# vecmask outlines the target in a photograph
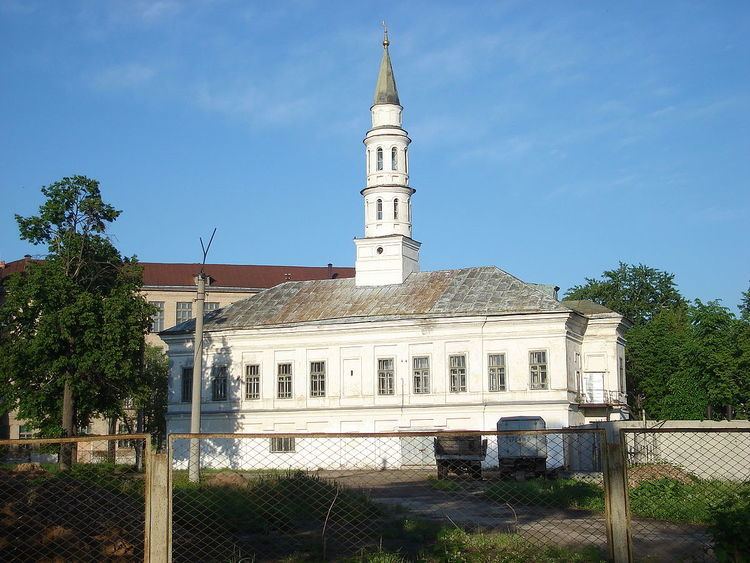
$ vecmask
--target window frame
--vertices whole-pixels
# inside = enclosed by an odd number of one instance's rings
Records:
[[[488,392],[502,392],[507,391],[507,356],[506,352],[488,352],[487,357]],[[493,356],[502,357],[502,364],[492,364],[491,359]],[[493,369],[496,373],[496,380],[497,386],[493,389]],[[501,382],[500,375],[503,377]]]
[[[273,436],[269,438],[269,453],[296,453],[296,448],[295,437],[291,436],[285,436],[273,437]]]
[[[280,400],[293,399],[293,362],[278,362],[276,372],[276,398]],[[282,366],[289,366],[289,374],[284,374],[281,373]],[[288,386],[288,390],[285,390],[282,397],[282,383],[285,387]],[[282,377],[286,380],[282,382]]]
[[[529,358],[529,390],[549,390],[549,358],[547,349],[533,349],[535,350],[529,350],[528,360]],[[544,362],[534,362],[533,354],[540,354],[544,354]],[[544,381],[543,384],[534,384],[535,376]]]
[[[448,355],[449,381],[449,391],[452,393],[463,393],[467,392],[468,385],[467,384],[467,353],[458,353]],[[455,365],[457,366],[452,365],[454,359],[463,358],[463,366]]]
[[[383,171],[384,169],[384,155],[382,147],[378,147],[376,151],[376,171]]]
[[[391,171],[398,171],[398,150],[396,146],[393,146],[391,150]]]
[[[376,366],[377,392],[378,396],[395,396],[395,385],[396,361],[395,357],[383,357],[381,358],[376,358]],[[381,365],[381,362],[390,362],[390,370],[385,364]]]
[[[326,360],[314,360],[309,362],[310,398],[321,398],[326,396]],[[314,366],[319,369],[314,370]]]
[[[32,429],[30,425],[23,423],[25,424],[19,424],[18,429],[19,434],[18,439],[21,440],[25,440],[34,439],[37,433]]]
[[[180,324],[189,320],[193,318],[193,301],[181,302],[176,302],[175,317],[176,324]],[[183,318],[186,311],[189,313],[189,317]]]
[[[393,203],[393,217],[396,222],[399,218],[399,200],[398,198],[394,198]]]
[[[194,366],[183,366],[181,370],[180,379],[180,388],[181,390],[180,403],[192,403],[192,383]],[[189,384],[186,387],[186,378]],[[188,392],[186,396],[186,388]]]
[[[165,314],[165,301],[148,301],[149,305],[155,306],[158,310],[151,318],[150,333],[158,333],[164,330]]]
[[[135,449],[138,440],[129,439],[117,439],[116,444],[117,449]],[[117,428],[117,435],[129,435],[130,433],[125,423],[119,422]]]
[[[216,310],[220,308],[221,308],[220,303],[220,302],[209,301],[205,301],[204,304],[204,312],[208,312]]]
[[[244,398],[245,400],[250,401],[260,400],[261,396],[261,366],[258,362],[254,364],[245,364],[245,375]],[[255,393],[250,393],[250,379],[254,380]],[[251,374],[251,368],[257,368],[257,373]]]
[[[379,199],[376,200],[376,220],[378,221],[382,221],[383,219],[383,200],[379,198]]]
[[[430,369],[431,359],[430,355],[421,355],[417,356],[413,356],[411,361],[412,373],[412,392],[416,395],[429,395],[431,392],[431,383],[430,378],[431,374]],[[416,364],[417,360],[426,360],[426,367],[417,367]],[[419,381],[419,385],[417,385],[417,381]]]
[[[229,400],[229,381],[228,366],[224,365],[219,365],[211,367],[211,400],[215,402],[224,402]]]

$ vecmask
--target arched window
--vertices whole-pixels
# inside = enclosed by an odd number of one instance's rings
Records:
[[[399,201],[396,197],[393,202],[393,214],[394,220],[398,220],[398,207]]]
[[[378,147],[377,150],[377,170],[382,172],[383,168],[383,151],[382,147]]]
[[[368,173],[370,172],[371,168],[371,152],[368,148],[366,158],[366,168]]]
[[[404,170],[407,175],[408,173],[408,163],[407,152],[407,148],[404,148]]]
[[[397,159],[398,161],[397,154],[397,148],[393,147],[391,151],[391,167],[393,171],[397,170],[397,163],[398,165]]]
[[[378,199],[376,203],[376,219],[378,220],[382,220],[383,216],[383,203],[381,199]]]

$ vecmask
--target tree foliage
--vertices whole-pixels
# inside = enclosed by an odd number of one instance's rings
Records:
[[[738,307],[739,309],[741,318],[746,321],[750,322],[750,286],[747,291],[743,292],[742,296],[741,301]]]
[[[686,302],[676,287],[673,274],[643,265],[631,265],[620,262],[617,269],[605,271],[601,279],[587,278],[584,284],[572,287],[566,294],[566,299],[576,300],[589,299],[618,312],[638,325],[647,322],[662,309],[678,307]]]
[[[143,374],[131,394],[132,407],[136,417],[125,415],[124,420],[129,432],[144,432],[150,434],[153,438],[155,447],[160,450],[163,445],[166,435],[166,418],[168,387],[169,363],[168,358],[162,349],[156,346],[146,344],[143,365]]]
[[[45,199],[37,215],[29,217],[16,216],[21,238],[38,245],[46,244],[49,252],[45,260],[28,264],[24,272],[11,276],[5,286],[5,298],[0,308],[0,391],[4,409],[18,408],[20,417],[47,435],[59,435],[70,421],[62,421],[63,393],[66,386],[73,392],[73,427],[85,427],[93,416],[121,417],[124,401],[141,382],[145,335],[153,311],[140,294],[142,275],[135,259],[123,258],[106,236],[106,227],[121,213],[102,201],[98,182],[82,176],[73,176],[42,188]]]

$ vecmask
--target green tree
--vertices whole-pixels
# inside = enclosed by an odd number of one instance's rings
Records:
[[[634,327],[628,334],[628,343],[626,349],[626,358],[628,370],[628,387],[631,397],[640,397],[640,405],[651,417],[659,419],[682,418],[680,419],[702,418],[705,402],[704,394],[691,375],[686,362],[686,348],[692,340],[692,330],[688,309],[684,306],[660,310],[649,322]]]
[[[620,262],[617,269],[605,271],[600,279],[586,278],[585,283],[570,288],[566,294],[566,299],[575,300],[589,299],[618,312],[638,325],[648,321],[661,310],[678,307],[686,303],[675,284],[673,274],[643,265],[632,265]]]
[[[742,295],[741,301],[738,307],[740,312],[740,317],[745,321],[750,322],[750,286],[747,291],[743,292]]]
[[[160,347],[146,344],[143,362],[143,373],[138,385],[133,391],[131,396],[132,406],[135,412],[135,418],[126,416],[124,420],[130,432],[143,432],[151,434],[155,447],[160,450],[163,445],[166,435],[166,419],[169,366],[169,359]]]
[[[46,244],[49,253],[44,261],[30,264],[24,272],[13,276],[7,281],[5,301],[0,308],[0,391],[4,409],[18,408],[19,416],[47,435],[74,435],[76,428],[86,426],[93,416],[118,417],[123,416],[123,402],[138,386],[143,373],[144,336],[148,329],[152,310],[140,294],[142,275],[135,259],[123,258],[106,235],[106,227],[121,214],[102,200],[98,181],[74,175],[42,188],[45,199],[37,215],[29,217],[16,216],[21,238],[37,245]]]

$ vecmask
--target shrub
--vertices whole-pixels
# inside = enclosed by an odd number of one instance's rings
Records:
[[[719,561],[736,563],[750,560],[750,490],[744,489],[726,499],[713,508],[712,513],[713,522],[709,528],[714,540],[714,553]]]

